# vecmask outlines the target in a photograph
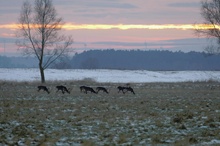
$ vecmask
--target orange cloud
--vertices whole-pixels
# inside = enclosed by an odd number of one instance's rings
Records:
[[[117,29],[121,30],[136,29],[147,29],[154,30],[173,29],[188,30],[195,29],[220,29],[220,26],[218,25],[212,26],[214,25],[199,24],[193,25],[195,24],[160,24],[162,25],[154,24],[150,25],[138,24],[77,24],[67,23],[62,26],[63,29],[70,30],[78,30],[83,29],[96,30],[100,30]],[[19,28],[19,24],[8,24],[4,25],[0,25],[0,29],[17,29]]]
[[[18,24],[3,24],[5,25],[0,25],[0,29],[17,29],[18,28]]]
[[[220,26],[207,25],[203,24],[195,24],[197,25],[191,24],[164,24],[160,25],[154,24],[150,25],[134,24],[115,24],[111,25],[107,24],[64,24],[62,28],[69,30],[87,29],[95,30],[98,29],[104,29],[102,30],[109,29],[118,29],[122,30],[135,29],[147,29],[154,30],[171,29],[179,29],[183,30],[198,29],[211,29],[215,28],[220,29]]]
[[[216,26],[211,25],[201,24],[193,25],[195,24],[164,24],[160,25],[154,24],[150,25],[134,24],[116,24],[112,25],[106,24],[65,24],[61,27],[68,30],[83,29],[87,29],[94,30],[98,29],[102,30],[109,29],[118,29],[122,30],[135,29],[147,29],[154,30],[171,29],[179,29],[183,30],[198,29],[220,29],[220,26],[214,25]]]

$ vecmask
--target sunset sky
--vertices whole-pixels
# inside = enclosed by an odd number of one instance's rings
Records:
[[[199,38],[194,33],[194,24],[201,24],[203,20],[200,14],[201,0],[118,0],[54,0],[53,3],[58,13],[58,16],[62,17],[65,23],[63,27],[63,33],[73,36],[74,40],[72,47],[79,51],[91,49],[140,49],[144,50],[155,49],[177,51],[203,51],[208,42],[205,38]],[[17,24],[22,4],[23,4],[24,0],[0,0],[0,50],[1,54],[16,52],[17,48],[14,42],[16,41],[15,33],[15,29],[14,25]]]

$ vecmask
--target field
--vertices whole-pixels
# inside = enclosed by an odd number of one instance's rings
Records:
[[[37,82],[22,82],[0,81],[0,145],[63,145],[61,146],[76,145],[90,146],[97,145],[178,145],[220,145],[220,86],[218,82],[190,82],[168,83],[131,83],[131,87],[135,90],[135,95],[129,92],[125,94],[117,92],[117,86],[125,84],[121,83],[100,83],[89,80],[83,80],[79,81],[71,81],[60,83],[61,82],[51,81],[46,84],[50,89],[50,95],[43,91],[37,92],[37,86],[41,84]],[[79,85],[88,85],[92,87],[103,86],[107,88],[111,92],[108,94],[104,93],[94,94],[90,93],[86,94],[79,91]],[[55,85],[63,84],[72,90],[70,94],[60,92],[56,92]]]

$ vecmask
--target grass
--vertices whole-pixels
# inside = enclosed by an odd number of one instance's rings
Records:
[[[136,94],[128,93],[117,93],[117,86],[122,85],[115,83],[98,83],[88,79],[81,81],[73,81],[61,82],[55,81],[46,83],[52,93],[48,94],[42,91],[37,92],[37,86],[42,83],[36,82],[0,82],[0,145],[17,145],[21,144],[30,145],[87,145],[143,145],[148,144],[155,145],[159,144],[166,145],[189,145],[194,144],[198,145],[215,140],[220,140],[220,113],[220,96],[219,83],[215,82],[202,82],[170,83],[147,83],[143,84],[135,83],[131,84]],[[103,93],[95,94],[90,93],[86,94],[80,92],[79,86],[86,85],[93,87],[104,86],[110,90],[110,94]],[[63,94],[60,92],[56,93],[56,86],[61,84],[71,88],[71,94]],[[216,88],[211,89],[212,85]]]

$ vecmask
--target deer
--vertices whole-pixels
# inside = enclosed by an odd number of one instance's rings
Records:
[[[116,87],[118,88],[118,94],[121,90],[123,93],[124,94],[129,91],[133,93],[134,94],[135,94],[134,90],[130,87],[125,87],[120,86]],[[125,91],[124,92],[124,90],[125,90]]]
[[[65,91],[66,92],[70,94],[69,88],[68,90],[65,86],[61,85],[60,86],[56,86],[57,90],[56,92],[58,92],[60,89],[64,95]]]
[[[45,91],[49,94],[50,93],[47,87],[45,86],[38,86],[38,92],[41,90]]]
[[[127,87],[118,86],[117,88],[118,90],[118,94],[121,90],[123,93],[124,94],[125,94],[124,89]]]
[[[135,94],[134,90],[130,87],[125,87],[126,92],[130,91],[131,92],[134,94]]]
[[[102,91],[108,94],[109,93],[105,87],[97,87],[96,90],[97,94],[99,91]]]
[[[87,94],[87,91],[91,91],[89,92],[93,93],[97,94],[96,90],[95,92],[93,88],[85,86],[80,86],[80,91],[82,91],[80,92],[85,91],[83,92]]]

